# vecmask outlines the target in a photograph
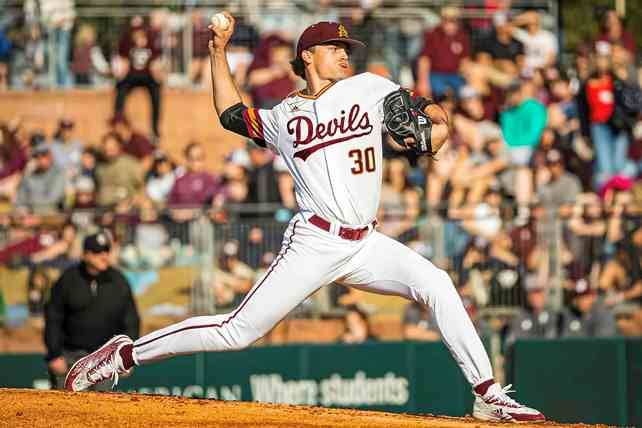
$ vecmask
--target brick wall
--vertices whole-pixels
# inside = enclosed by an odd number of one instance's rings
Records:
[[[90,144],[96,144],[107,129],[107,121],[113,114],[114,91],[110,89],[97,90],[37,91],[7,92],[0,94],[0,121],[6,121],[18,116],[22,117],[26,126],[30,129],[41,129],[51,136],[56,129],[58,118],[65,114],[76,121],[77,135]],[[161,129],[162,137],[161,148],[167,151],[178,161],[183,161],[181,149],[191,140],[197,140],[205,144],[207,151],[207,160],[210,170],[219,168],[225,155],[233,148],[243,146],[243,139],[222,129],[213,108],[211,92],[207,90],[197,90],[165,88],[163,94]],[[150,133],[150,107],[147,93],[142,88],[133,92],[127,100],[126,113],[134,125],[146,134]]]

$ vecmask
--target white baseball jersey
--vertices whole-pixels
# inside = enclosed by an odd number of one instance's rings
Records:
[[[251,136],[281,155],[295,179],[297,200],[302,211],[290,220],[279,254],[236,309],[228,314],[194,317],[143,336],[134,343],[132,357],[139,364],[192,352],[242,349],[263,336],[299,304],[321,287],[334,282],[385,295],[398,295],[430,307],[443,339],[472,386],[492,378],[492,368],[484,348],[449,276],[413,250],[370,227],[367,234],[351,238],[320,227],[308,220],[311,213],[342,225],[367,225],[374,219],[379,201],[381,183],[383,100],[388,93],[398,89],[398,85],[376,75],[365,73],[331,84],[313,98],[299,93],[289,97],[272,110],[247,109],[244,118]]]
[[[315,96],[308,96],[297,91],[271,110],[249,108],[244,117],[251,136],[265,141],[268,147],[283,157],[294,179],[297,202],[302,212],[314,213],[330,221],[352,225],[366,225],[374,220],[378,208],[382,176],[382,143],[383,101],[385,96],[399,88],[398,84],[372,73],[363,73],[328,85]]]

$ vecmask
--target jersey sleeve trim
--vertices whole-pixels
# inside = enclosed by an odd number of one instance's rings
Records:
[[[243,112],[243,117],[247,127],[249,134],[250,138],[255,139],[265,140],[262,120],[257,109],[253,108],[249,108]]]

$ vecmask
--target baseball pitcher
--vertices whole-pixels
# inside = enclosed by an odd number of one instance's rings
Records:
[[[211,27],[212,39],[209,43],[214,105],[224,128],[252,139],[257,144],[282,156],[294,178],[296,196],[300,212],[293,217],[285,233],[280,253],[237,308],[229,314],[195,317],[151,333],[135,341],[125,336],[117,336],[72,367],[64,385],[68,390],[79,391],[99,382],[127,373],[136,366],[176,355],[208,351],[225,351],[245,348],[266,334],[297,305],[321,287],[334,282],[376,293],[401,296],[430,308],[445,343],[471,385],[475,396],[474,417],[485,420],[532,421],[545,420],[541,413],[518,403],[508,396],[509,388],[494,382],[490,361],[470,319],[449,276],[420,255],[376,230],[376,216],[382,181],[382,132],[385,128],[399,142],[427,155],[434,156],[448,138],[447,116],[439,106],[424,98],[416,97],[385,78],[368,73],[348,77],[350,52],[364,47],[363,43],[350,38],[343,25],[331,22],[320,22],[307,28],[299,38],[293,70],[308,83],[304,90],[294,93],[270,110],[249,108],[244,105],[230,73],[225,50],[234,29],[234,17],[224,12],[229,25]]]

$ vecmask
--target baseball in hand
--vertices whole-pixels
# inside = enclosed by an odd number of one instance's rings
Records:
[[[214,15],[213,15],[211,19],[211,22],[213,26],[222,30],[227,30],[230,24],[228,20],[224,14],[222,13],[218,13]]]

